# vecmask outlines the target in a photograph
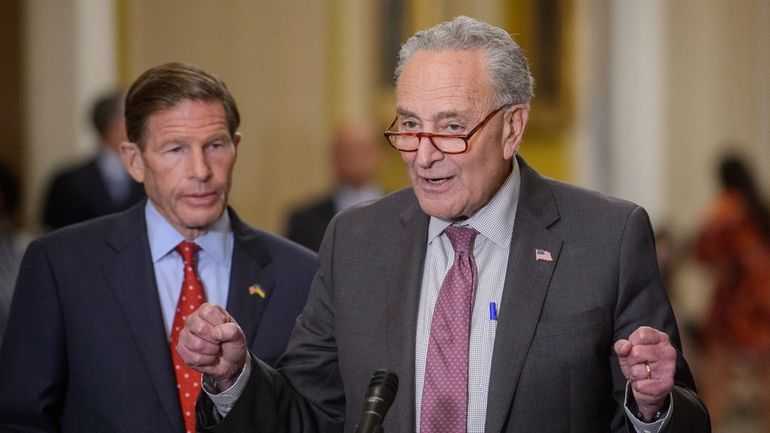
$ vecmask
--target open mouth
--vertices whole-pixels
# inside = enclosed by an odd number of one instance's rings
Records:
[[[433,185],[439,185],[447,182],[452,178],[450,177],[438,177],[434,178],[424,178],[427,182]]]

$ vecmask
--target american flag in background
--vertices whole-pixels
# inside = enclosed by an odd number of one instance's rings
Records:
[[[545,261],[549,262],[553,261],[553,259],[550,252],[545,250],[540,249],[536,249],[535,251],[535,255],[536,261]]]

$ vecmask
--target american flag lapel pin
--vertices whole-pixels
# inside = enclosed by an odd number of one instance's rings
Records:
[[[535,257],[536,261],[541,261],[552,262],[553,260],[551,253],[549,251],[541,249],[535,249]]]
[[[265,292],[262,289],[260,285],[255,283],[248,288],[250,296],[251,295],[256,295],[264,299],[266,296]]]

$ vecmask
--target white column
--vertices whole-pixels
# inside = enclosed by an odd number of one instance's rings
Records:
[[[590,0],[576,3],[576,54],[577,110],[575,158],[577,163],[578,183],[638,203],[647,208],[653,220],[664,217],[665,159],[664,149],[665,133],[665,44],[664,38],[665,20],[663,0],[615,0],[611,2],[600,0]]]
[[[664,70],[665,66],[665,17],[663,0],[618,0],[613,3],[610,30],[610,124],[611,155],[610,193],[636,202],[646,207],[653,221],[664,218],[665,204],[665,127],[666,111]]]
[[[576,162],[577,183],[591,189],[610,192],[610,162],[611,152],[609,90],[607,83],[610,72],[609,45],[610,8],[605,1],[580,1],[575,4],[575,33],[576,108],[575,144],[573,158]]]
[[[113,89],[117,83],[117,53],[116,14],[114,0],[75,0],[74,5],[75,32],[74,36],[75,48],[75,110],[79,120],[77,132],[77,144],[80,148],[93,149],[95,137],[90,124],[90,109],[94,99],[102,93]]]

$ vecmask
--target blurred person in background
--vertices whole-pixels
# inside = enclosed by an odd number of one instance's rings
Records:
[[[737,373],[736,366],[747,368],[752,377],[761,382],[758,406],[762,408],[763,416],[769,417],[767,409],[770,405],[770,336],[770,212],[745,161],[736,155],[730,154],[721,159],[718,170],[721,190],[711,207],[695,242],[695,254],[698,260],[708,267],[715,280],[714,296],[700,333],[700,338],[704,352],[702,373],[699,381],[703,389],[703,396],[709,408],[715,426],[728,415],[729,405],[736,396],[731,391]],[[765,421],[765,431],[770,431],[770,417]]]
[[[82,163],[64,169],[56,174],[48,187],[43,206],[42,222],[46,230],[50,230],[127,209],[145,196],[143,186],[132,179],[122,163],[119,151],[120,142],[126,141],[126,133],[123,115],[123,93],[116,90],[101,96],[95,101],[91,109],[91,123],[99,138],[98,153]]]
[[[331,164],[334,172],[335,184],[330,194],[294,210],[289,217],[287,237],[317,252],[326,229],[334,215],[354,205],[370,201],[381,197],[383,193],[375,178],[381,162],[380,139],[375,135],[374,130],[368,122],[359,120],[344,122],[337,127],[331,145]]]
[[[29,240],[26,236],[19,231],[15,220],[15,215],[20,203],[19,185],[17,179],[4,165],[0,164],[0,344],[1,346],[6,327],[14,285],[23,253]]]

